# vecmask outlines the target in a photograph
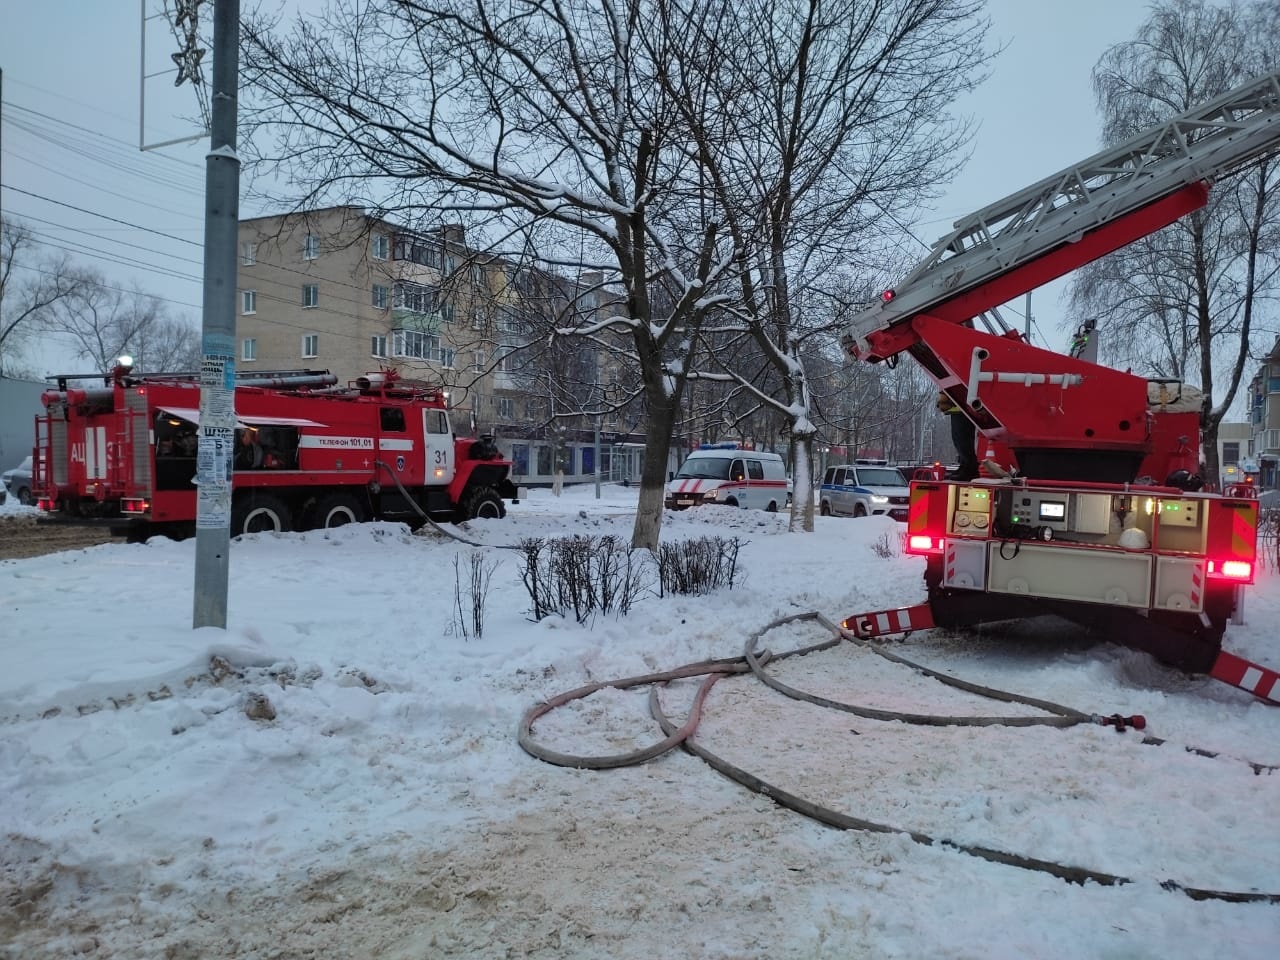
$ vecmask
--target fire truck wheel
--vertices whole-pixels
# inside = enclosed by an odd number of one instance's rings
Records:
[[[501,498],[493,488],[484,486],[474,488],[464,499],[463,512],[465,519],[482,518],[498,519],[505,516],[505,506]]]
[[[263,532],[285,532],[291,529],[290,514],[285,504],[275,495],[254,492],[239,498],[233,506],[231,521],[231,536],[239,536],[243,534]]]
[[[319,528],[325,529],[353,523],[360,523],[368,519],[368,512],[358,498],[351,494],[339,493],[324,497],[316,507],[315,519]]]

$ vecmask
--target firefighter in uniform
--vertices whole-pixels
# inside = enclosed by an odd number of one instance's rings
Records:
[[[953,444],[955,445],[958,459],[958,467],[953,479],[964,481],[975,479],[979,474],[979,466],[976,454],[976,427],[946,392],[938,394],[937,408],[949,417]]]
[[[234,465],[236,469],[261,469],[264,465],[264,451],[258,440],[257,433],[254,428],[248,427],[240,431],[240,442],[237,449]]]

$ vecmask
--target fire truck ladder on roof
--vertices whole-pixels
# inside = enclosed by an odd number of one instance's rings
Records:
[[[936,242],[928,256],[876,305],[855,315],[844,335],[845,344],[854,355],[871,361],[885,359],[912,345],[914,338],[884,338],[883,332],[905,325],[922,313],[960,324],[1168,224],[1205,203],[1208,182],[1239,169],[1280,145],[1280,71],[1254,79],[1205,105],[1199,106],[961,219],[951,233]],[[1079,242],[1097,230],[1146,209],[1150,214],[1089,244]]]

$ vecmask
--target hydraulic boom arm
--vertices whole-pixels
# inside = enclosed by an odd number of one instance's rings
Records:
[[[1258,78],[1205,105],[1189,111],[955,222],[954,230],[936,243],[926,258],[876,305],[856,315],[844,335],[850,353],[870,361],[888,359],[920,340],[909,328],[914,317],[924,314],[959,324],[1173,222],[1207,202],[1208,184],[1276,148],[1280,138],[1280,76],[1279,72]]]
[[[1014,330],[997,335],[972,329],[972,321],[995,307],[1173,223],[1207,203],[1210,184],[1280,146],[1280,74],[1265,75],[966,217],[894,289],[885,291],[879,304],[857,314],[844,333],[844,345],[853,356],[875,363],[909,351],[986,437],[1012,448],[1024,474],[1049,478],[1129,481],[1140,473],[1195,467],[1198,427],[1193,403],[1174,414],[1162,394],[1155,417],[1148,383],[1142,378],[1029,345]]]

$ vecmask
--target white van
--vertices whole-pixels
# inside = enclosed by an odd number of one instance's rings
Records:
[[[664,502],[668,509],[682,509],[701,504],[715,504],[776,512],[788,505],[787,479],[782,457],[775,453],[742,449],[735,443],[703,444],[691,453],[675,476],[666,486]]]

